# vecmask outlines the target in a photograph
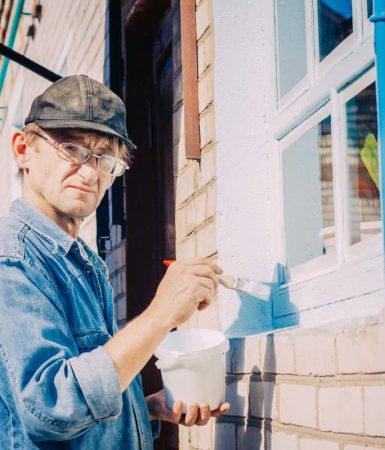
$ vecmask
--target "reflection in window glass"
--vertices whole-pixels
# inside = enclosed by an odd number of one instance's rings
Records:
[[[278,29],[277,40],[279,60],[279,86],[280,98],[284,95],[302,79],[306,75],[307,71],[306,44],[305,17],[305,4],[304,0],[276,0]]]
[[[352,0],[318,0],[318,16],[319,38],[319,59],[322,60],[342,42],[346,38],[353,32],[352,15]]]
[[[335,252],[335,229],[333,191],[332,151],[331,142],[331,120],[329,116],[307,132],[288,148],[284,150],[283,157],[284,180],[285,216],[287,259],[287,266],[292,267],[328,253]]]
[[[373,0],[367,0],[367,14],[369,18],[372,14],[373,16]]]
[[[346,103],[347,130],[347,150],[349,174],[349,206],[350,228],[350,243],[354,244],[381,232],[380,200],[379,195],[379,165],[377,131],[377,115],[375,82]]]

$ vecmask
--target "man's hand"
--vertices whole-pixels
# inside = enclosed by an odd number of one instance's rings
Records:
[[[218,275],[223,271],[215,264],[204,258],[191,258],[186,260],[176,261],[171,264],[160,284],[149,309],[155,311],[160,323],[166,324],[169,329],[176,327],[190,318],[195,311],[204,309],[214,300],[215,292],[219,283]]]
[[[223,403],[218,409],[211,411],[208,404],[194,405],[189,408],[186,414],[182,414],[183,407],[183,403],[176,400],[171,411],[167,406],[164,390],[162,390],[145,398],[146,400],[150,415],[151,420],[158,419],[162,421],[171,422],[171,423],[184,425],[189,427],[195,425],[202,426],[206,425],[211,417],[216,417],[228,411],[230,407],[229,403]]]

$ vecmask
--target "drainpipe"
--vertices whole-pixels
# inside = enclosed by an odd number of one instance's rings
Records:
[[[379,154],[381,181],[381,190],[380,194],[381,202],[382,226],[383,234],[385,229],[385,144],[385,0],[374,0],[374,15],[369,18],[374,24],[375,53],[377,72],[377,80],[376,84],[377,88],[378,114],[378,128]],[[384,241],[383,239],[385,249],[385,238]]]
[[[18,0],[12,24],[8,41],[8,47],[13,48],[17,32],[22,14],[23,9],[25,0]],[[0,76],[0,94],[1,94],[5,80],[8,68],[9,63],[9,59],[4,57],[3,62],[1,69]]]

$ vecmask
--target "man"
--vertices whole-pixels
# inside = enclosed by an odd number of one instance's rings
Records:
[[[230,405],[224,403],[218,410],[210,412],[208,405],[194,405],[182,416],[182,402],[175,402],[172,411],[167,408],[163,391],[144,399],[139,373],[166,334],[212,301],[221,271],[215,264],[198,258],[172,264],[161,283],[151,304],[143,313],[118,332],[113,319],[113,299],[105,264],[78,236],[81,221],[93,212],[116,177],[124,174],[134,145],[128,138],[125,126],[125,110],[122,101],[101,83],[82,75],[66,77],[55,83],[34,100],[24,129],[13,136],[13,151],[22,179],[22,197],[12,204],[9,216],[0,220],[0,369],[0,406],[1,450],[10,448],[35,449],[151,449],[153,438],[158,433],[159,419],[187,425],[205,425],[210,418],[226,411]]]

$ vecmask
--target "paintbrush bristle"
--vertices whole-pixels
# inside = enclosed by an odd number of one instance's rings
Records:
[[[252,296],[260,300],[267,301],[269,300],[271,291],[269,285],[256,281],[243,278],[236,278],[231,275],[221,275],[219,278],[220,282],[224,287],[242,292]]]

